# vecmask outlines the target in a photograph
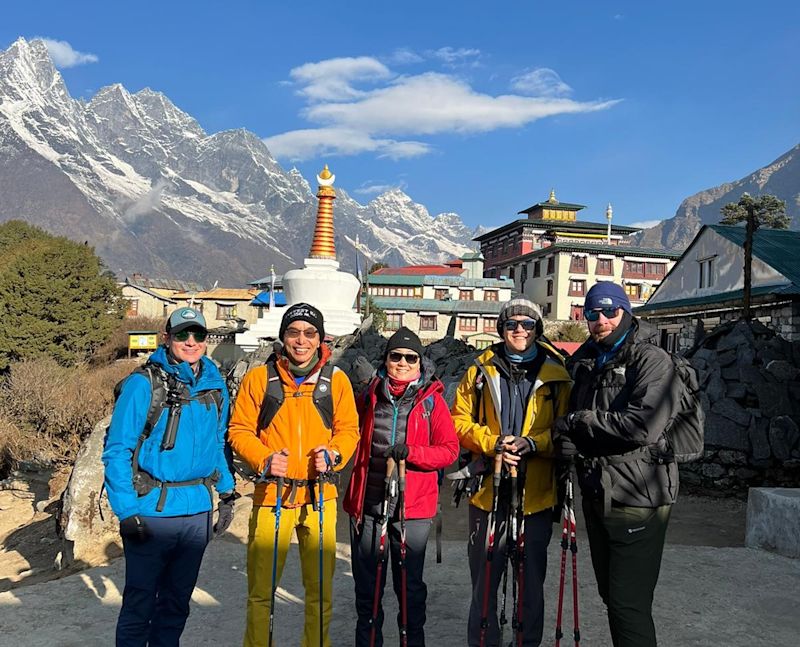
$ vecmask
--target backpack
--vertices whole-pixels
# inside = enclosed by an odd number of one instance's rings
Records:
[[[257,429],[266,429],[283,404],[285,396],[280,378],[275,367],[276,358],[273,354],[264,364],[267,375],[267,384],[257,420]],[[312,394],[313,402],[326,428],[331,430],[333,421],[332,375],[335,368],[333,364],[328,361],[321,369]],[[246,462],[234,453],[233,458],[233,466],[237,473],[244,478],[250,480],[257,479],[260,475],[254,472]]]
[[[439,495],[444,477],[444,468],[437,469],[437,503],[435,519],[436,562],[438,564],[442,562],[442,545],[443,523],[441,504]],[[433,395],[429,395],[423,401],[423,417],[427,422],[428,430],[429,446],[432,442],[432,427],[431,418],[435,403]]]
[[[685,463],[694,461],[703,456],[704,448],[704,434],[705,412],[702,407],[700,397],[700,389],[697,371],[685,357],[674,353],[670,353],[674,368],[681,385],[679,405],[679,410],[665,431],[666,438],[674,461],[678,463]]]

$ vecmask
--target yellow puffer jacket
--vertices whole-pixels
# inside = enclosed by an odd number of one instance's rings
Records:
[[[570,376],[558,354],[548,344],[537,342],[540,351],[548,354],[539,372],[526,411],[521,435],[532,437],[538,451],[527,460],[524,496],[524,514],[532,514],[554,506],[557,502],[551,430],[554,419],[567,413],[571,384]],[[461,380],[451,412],[461,446],[473,453],[473,459],[482,454],[492,459],[495,455],[494,449],[501,435],[500,394],[500,372],[493,362],[500,345],[496,344],[480,355]],[[470,500],[471,504],[485,511],[490,511],[493,497],[492,479],[490,475]],[[475,385],[481,374],[480,389]]]
[[[343,469],[355,450],[359,437],[358,415],[350,382],[345,373],[335,368],[331,378],[333,405],[333,422],[331,431],[325,427],[312,398],[319,372],[331,353],[323,345],[320,349],[322,356],[314,371],[297,387],[285,358],[280,358],[276,364],[284,392],[284,402],[266,429],[257,429],[257,421],[267,385],[267,368],[263,365],[250,370],[244,377],[239,390],[229,425],[228,436],[232,448],[257,474],[262,472],[270,455],[285,448],[289,450],[287,478],[305,480],[316,478],[312,449],[323,444],[340,453],[342,460],[337,470]],[[254,505],[276,505],[276,483],[257,483],[254,493]],[[293,502],[282,501],[288,507],[295,507],[312,502],[308,488],[298,488]],[[337,488],[327,484],[324,491],[325,500],[337,498]]]

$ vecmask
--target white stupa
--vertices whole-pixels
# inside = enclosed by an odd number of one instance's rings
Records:
[[[305,301],[323,312],[326,335],[336,336],[352,333],[361,324],[361,315],[355,310],[355,301],[358,295],[360,286],[359,280],[353,275],[339,270],[334,241],[333,204],[335,193],[333,186],[335,178],[326,165],[317,178],[319,185],[317,196],[319,203],[313,240],[308,258],[304,259],[304,268],[291,270],[283,275],[282,283],[287,305],[283,307],[272,307],[261,316],[251,329],[236,335],[235,343],[248,352],[256,349],[263,338],[277,338],[282,317],[288,306]]]

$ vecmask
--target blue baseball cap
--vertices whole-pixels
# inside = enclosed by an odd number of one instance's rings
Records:
[[[631,304],[627,295],[621,286],[609,281],[601,281],[592,286],[585,297],[584,310],[588,311],[603,308],[620,308],[632,315]]]
[[[166,326],[166,333],[176,333],[189,328],[199,328],[203,330],[207,330],[205,318],[198,310],[188,307],[176,309],[169,317]]]

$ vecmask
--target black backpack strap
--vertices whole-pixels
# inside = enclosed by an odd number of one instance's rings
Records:
[[[332,375],[335,369],[334,365],[329,362],[323,366],[318,377],[312,396],[314,404],[318,411],[322,419],[324,425],[328,430],[332,429],[333,421]]]
[[[264,429],[268,427],[275,415],[282,405],[284,400],[284,393],[282,384],[275,365],[275,360],[273,356],[265,364],[267,383],[257,423],[257,429]]]

